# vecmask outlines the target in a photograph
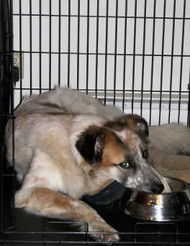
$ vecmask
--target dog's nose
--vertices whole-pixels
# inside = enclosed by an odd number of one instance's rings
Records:
[[[160,182],[158,183],[154,183],[152,187],[152,192],[156,194],[162,193],[162,192],[164,189],[164,185]]]

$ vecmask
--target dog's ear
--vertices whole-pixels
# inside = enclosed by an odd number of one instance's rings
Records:
[[[115,121],[119,123],[119,124],[126,125],[129,129],[133,131],[137,134],[142,137],[146,137],[147,138],[149,134],[149,130],[148,125],[145,119],[142,117],[138,115],[132,114],[127,114],[120,117]]]
[[[80,135],[78,140],[77,141],[75,146],[86,161],[90,164],[96,164],[100,162],[102,158],[103,151],[105,139],[106,131],[104,128],[99,127],[95,126],[91,126]]]

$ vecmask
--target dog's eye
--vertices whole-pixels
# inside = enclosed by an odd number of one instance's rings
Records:
[[[147,149],[143,151],[142,154],[143,158],[146,159],[148,158],[149,154],[148,150]]]
[[[129,167],[129,163],[127,162],[123,162],[119,164],[121,168],[122,167],[124,169],[130,168]]]

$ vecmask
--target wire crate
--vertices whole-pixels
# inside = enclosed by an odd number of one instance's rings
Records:
[[[190,0],[145,0],[139,1],[133,0],[21,0],[1,0],[0,7],[0,146],[0,245],[95,245],[104,244],[90,239],[87,224],[83,232],[79,232],[73,222],[52,220],[27,214],[18,209],[14,209],[14,193],[17,187],[14,170],[8,166],[5,158],[6,150],[4,144],[4,131],[7,120],[14,120],[14,109],[22,100],[23,96],[34,93],[38,94],[52,89],[56,86],[65,86],[84,91],[92,96],[100,99],[103,103],[117,106],[125,112],[138,114],[144,117],[150,125],[157,125],[173,122],[180,122],[190,126],[190,42]],[[190,222],[184,221],[173,223],[149,223],[132,218],[122,213],[120,207],[122,201],[118,200],[108,205],[95,207],[103,217],[120,232],[121,241],[114,245],[190,245]],[[12,154],[14,158],[14,145]]]

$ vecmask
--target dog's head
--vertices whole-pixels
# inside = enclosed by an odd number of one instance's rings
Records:
[[[115,180],[127,187],[135,189],[143,190],[149,192],[158,193],[163,190],[163,186],[161,182],[153,170],[149,163],[147,146],[135,132],[125,127],[116,130],[116,124],[112,129],[110,124],[104,127],[91,126],[87,129],[80,135],[78,140],[76,144],[76,147],[80,153],[87,163],[93,167],[91,171],[95,173],[95,175],[101,175],[105,177],[105,181]]]

